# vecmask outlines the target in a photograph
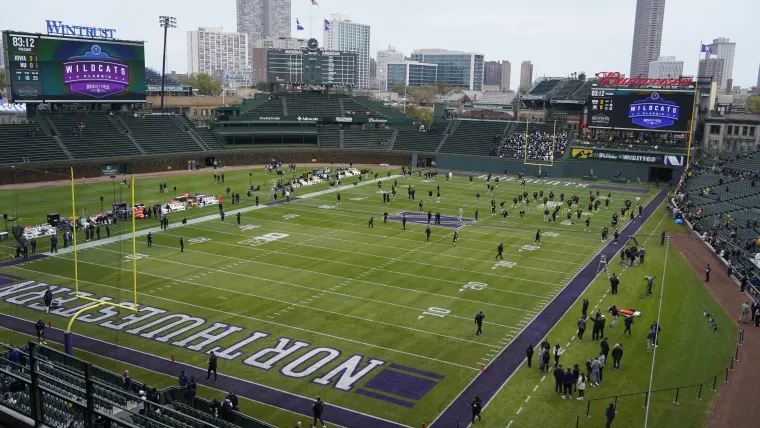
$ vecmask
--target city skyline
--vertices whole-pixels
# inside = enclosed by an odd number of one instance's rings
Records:
[[[415,49],[438,48],[484,53],[487,61],[508,60],[514,65],[530,60],[534,65],[533,79],[540,76],[563,77],[583,70],[589,77],[602,70],[629,74],[636,0],[624,0],[612,7],[600,0],[583,0],[572,5],[556,0],[545,0],[541,14],[536,14],[533,5],[491,0],[478,0],[470,5],[479,13],[462,14],[460,1],[440,0],[434,9],[426,3],[386,0],[383,8],[367,8],[365,3],[345,0],[322,0],[319,7],[311,7],[308,0],[293,0],[291,4],[291,37],[309,38],[309,28],[322,45],[322,20],[333,13],[346,14],[354,21],[372,26],[370,53],[374,54],[390,45],[408,55]],[[11,3],[0,19],[0,29],[45,33],[45,19],[57,19],[73,24],[115,28],[117,39],[146,40],[146,65],[160,71],[163,40],[163,32],[154,21],[159,14],[178,17],[178,28],[169,30],[167,52],[167,71],[187,72],[187,32],[202,27],[223,27],[230,30],[237,29],[236,2],[231,0],[215,3],[210,7],[196,0],[163,0],[160,5],[144,0],[135,0],[117,14],[102,14],[101,3],[93,0],[78,0],[64,7],[51,0]],[[709,25],[694,25],[704,19],[703,10],[687,0],[667,0],[660,56],[675,56],[684,62],[684,73],[691,76],[697,72],[700,43],[708,44],[715,38],[726,37],[737,43],[732,77],[735,86],[749,87],[757,84],[760,34],[756,32],[751,17],[760,11],[760,4],[747,0],[726,0],[710,12]],[[577,23],[581,31],[567,30],[574,35],[572,45],[557,42],[557,35],[546,22]],[[606,26],[604,32],[583,31],[583,27],[592,21],[614,23]],[[510,87],[515,90],[519,85],[519,73],[513,70]],[[296,17],[305,27],[305,31],[296,31]],[[147,16],[145,10],[155,10],[156,17]],[[50,9],[42,9],[39,3],[49,3]],[[309,22],[310,8],[313,19]]]

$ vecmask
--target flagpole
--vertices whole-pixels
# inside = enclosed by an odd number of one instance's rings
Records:
[[[310,28],[310,39],[312,38],[312,34],[313,20],[312,15],[313,3],[311,3],[310,6],[309,26]]]
[[[689,134],[687,146],[686,162],[685,165],[688,168],[690,161],[691,148],[693,135],[694,125],[694,120],[696,112],[697,99],[698,93],[699,67],[699,63],[701,59],[702,47],[702,42],[700,42],[700,51],[698,55],[697,72],[695,77],[694,92],[694,97],[692,109],[692,113],[691,120],[689,128]]]

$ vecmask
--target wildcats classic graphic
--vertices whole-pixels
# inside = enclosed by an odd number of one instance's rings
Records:
[[[628,115],[633,123],[647,128],[654,129],[672,126],[679,117],[680,107],[674,102],[663,99],[657,92],[653,92],[650,96],[643,100],[636,101],[630,105]]]
[[[110,57],[98,44],[91,46],[90,50],[82,55],[70,57],[68,61],[63,64],[64,72],[64,83],[74,92],[97,98],[101,98],[123,92],[129,84],[129,68],[121,59]]]

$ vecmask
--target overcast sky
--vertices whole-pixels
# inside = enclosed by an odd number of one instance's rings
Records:
[[[312,8],[315,37],[321,41],[321,19],[334,12],[349,15],[354,21],[371,25],[371,42],[372,54],[391,45],[407,54],[418,48],[443,48],[483,52],[488,60],[509,60],[512,64],[512,89],[518,86],[520,62],[530,59],[534,65],[534,76],[566,76],[573,72],[585,71],[589,74],[604,71],[629,72],[636,0],[318,0],[321,6]],[[46,32],[45,19],[57,19],[69,24],[115,28],[117,38],[146,41],[146,64],[160,71],[163,33],[158,24],[158,15],[177,16],[178,28],[169,31],[167,70],[186,71],[186,32],[201,26],[217,26],[236,32],[235,0],[130,0],[126,2],[99,0],[6,0],[0,14],[0,29],[36,32]],[[696,74],[700,41],[708,42],[717,37],[728,37],[737,43],[733,74],[734,84],[746,87],[757,84],[760,59],[760,33],[757,22],[760,11],[760,0],[667,0],[661,55],[675,56],[685,62],[684,74]],[[293,18],[293,36],[308,37],[310,0],[292,0]],[[295,32],[296,16],[306,27],[305,31]]]

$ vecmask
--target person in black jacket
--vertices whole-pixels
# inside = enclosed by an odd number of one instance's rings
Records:
[[[230,392],[226,398],[227,399],[231,402],[233,410],[237,411],[239,410],[238,403],[239,402],[238,397],[234,392]]]
[[[611,279],[610,277],[611,294],[616,295],[614,294],[618,294],[619,279],[617,277],[615,273],[613,273]]]
[[[212,371],[214,374],[215,382],[219,381],[218,380],[217,375],[217,357],[213,351],[211,351],[210,354],[208,362],[208,368],[207,377],[206,381],[209,381]]]
[[[622,345],[618,343],[614,345],[612,352],[613,364],[613,368],[620,370],[620,361],[622,358],[623,354],[623,350]]]
[[[604,355],[605,356],[605,360],[608,359],[610,349],[609,344],[606,337],[602,340],[602,341],[600,345],[600,353]]]
[[[582,310],[582,317],[585,318],[587,317],[587,313],[589,305],[589,299],[584,297],[583,301]]]
[[[317,421],[321,422],[323,428],[327,426],[322,419],[322,415],[324,410],[324,404],[318,395],[312,406],[314,421],[311,427],[317,427]]]
[[[532,358],[534,353],[533,346],[532,344],[529,344],[527,350],[526,349],[527,364],[530,369],[531,366]]]
[[[553,371],[553,373],[555,380],[555,394],[561,393],[563,389],[564,371],[561,365],[557,365]]]
[[[483,334],[482,329],[482,324],[485,317],[485,316],[481,310],[476,316],[475,319],[475,323],[477,324],[478,328],[476,332],[476,336],[479,335]]]
[[[472,422],[470,423],[474,424],[475,420],[476,416],[480,422],[482,419],[480,414],[482,409],[482,404],[481,399],[477,396],[476,396],[470,405],[472,412]]]
[[[606,409],[605,414],[607,421],[605,427],[606,428],[610,428],[611,424],[615,417],[616,412],[614,403],[610,403],[609,407]]]
[[[628,332],[629,338],[631,335],[631,326],[634,322],[633,317],[629,315],[626,315],[624,319],[624,323],[625,327],[624,334]]]
[[[43,298],[46,309],[44,312],[49,313],[53,298],[53,294],[49,286],[46,290]]]

